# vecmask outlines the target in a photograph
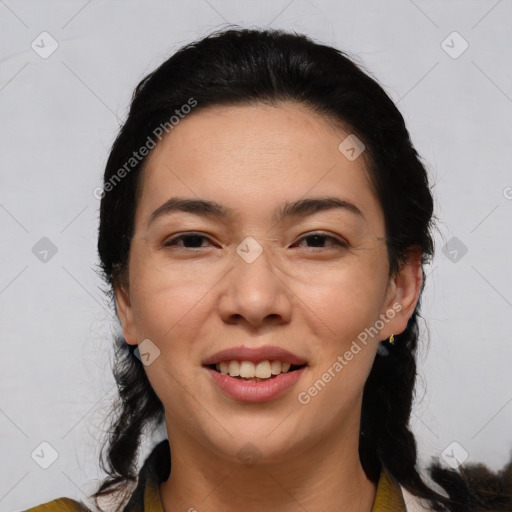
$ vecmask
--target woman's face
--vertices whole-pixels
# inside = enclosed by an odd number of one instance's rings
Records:
[[[287,455],[287,450],[312,447],[349,431],[358,436],[362,392],[380,340],[403,331],[415,305],[419,287],[418,268],[400,277],[389,279],[383,213],[365,172],[363,156],[354,159],[351,151],[343,152],[338,148],[347,136],[307,108],[289,102],[276,107],[263,105],[208,108],[185,117],[149,155],[136,212],[135,229],[130,252],[128,286],[116,288],[117,305],[126,341],[139,346],[150,382],[165,407],[168,438],[192,441],[204,450],[233,458],[251,449],[271,461]],[[281,348],[296,356],[295,364],[306,363],[302,369],[250,383],[210,368],[206,363],[224,361],[221,371],[233,360],[259,362],[259,376],[278,371],[288,357],[267,347]],[[279,218],[285,203],[330,197],[347,206],[320,208],[313,203]],[[225,214],[198,207],[186,209],[167,202],[172,199],[214,202]],[[242,362],[242,374],[250,375],[254,367]],[[214,356],[220,351],[237,348],[238,353]],[[231,363],[233,376],[238,365]]]

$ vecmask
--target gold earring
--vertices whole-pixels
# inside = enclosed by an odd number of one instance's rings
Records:
[[[390,344],[394,344],[394,335],[392,334],[389,338],[389,342]]]

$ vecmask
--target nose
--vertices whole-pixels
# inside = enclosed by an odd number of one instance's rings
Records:
[[[268,250],[264,250],[254,261],[249,262],[239,256],[234,259],[233,268],[226,276],[225,286],[218,302],[219,312],[224,322],[231,324],[241,324],[245,322],[254,328],[263,326],[265,324],[284,324],[290,322],[293,298],[293,293],[284,282],[279,270],[271,265]]]

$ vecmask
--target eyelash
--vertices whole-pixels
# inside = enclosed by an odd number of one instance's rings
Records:
[[[323,239],[332,241],[336,245],[340,246],[342,248],[348,248],[348,244],[340,239],[334,237],[323,233],[317,232],[313,232],[299,238],[299,241],[313,237],[319,237]],[[208,239],[208,237],[199,233],[190,232],[190,233],[183,234],[173,238],[167,241],[163,244],[164,247],[168,247],[177,246],[177,241],[185,239],[189,237],[198,237],[204,239]],[[191,248],[184,247],[182,246],[178,246],[183,249],[187,249],[194,250],[201,249],[201,247]],[[328,249],[323,247],[313,247],[314,252],[323,249]]]

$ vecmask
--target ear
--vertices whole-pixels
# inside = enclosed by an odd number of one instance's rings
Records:
[[[133,345],[138,345],[135,325],[133,317],[133,311],[128,287],[126,285],[119,283],[114,283],[114,290],[117,313],[120,321],[124,337],[127,343]]]
[[[421,249],[417,248],[410,251],[406,261],[401,266],[398,272],[394,277],[390,278],[385,304],[386,309],[382,312],[386,317],[391,319],[385,325],[380,334],[381,339],[389,338],[393,334],[400,334],[406,329],[408,321],[415,309],[419,298],[423,281],[421,262],[422,256]],[[393,316],[390,315],[394,312]]]

